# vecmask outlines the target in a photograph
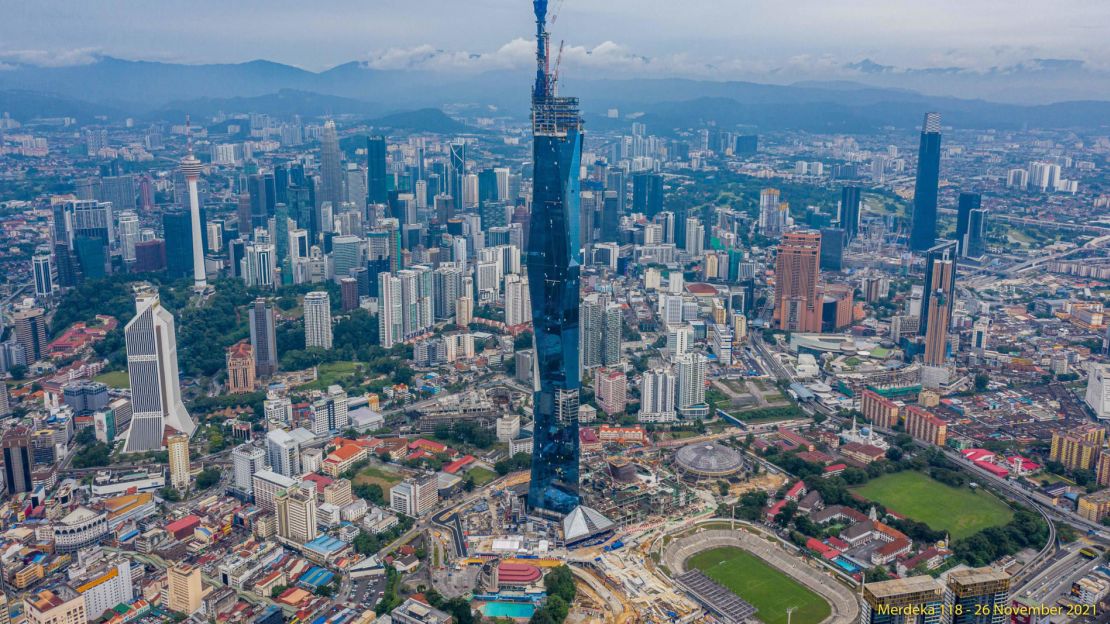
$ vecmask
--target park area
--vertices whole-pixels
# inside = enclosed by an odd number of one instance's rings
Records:
[[[757,608],[756,617],[767,624],[788,624],[786,609],[795,608],[789,624],[817,624],[829,616],[831,609],[825,600],[784,573],[771,566],[758,557],[739,548],[731,547],[719,547],[695,554],[686,563],[686,567],[699,569],[715,581],[726,587]]]
[[[890,511],[925,524],[935,531],[947,531],[953,539],[966,538],[985,528],[1006,525],[1013,516],[1012,510],[1001,500],[986,490],[973,490],[967,487],[953,487],[935,480],[920,472],[907,470],[876,478],[854,490],[857,494],[883,505]]]
[[[353,482],[354,486],[363,485],[370,485],[375,484],[380,486],[384,492],[388,494],[389,488],[403,480],[402,475],[390,470],[374,466],[367,466],[359,470]]]
[[[127,371],[114,371],[103,373],[95,377],[93,381],[101,382],[111,388],[122,389],[130,388],[129,376]]]

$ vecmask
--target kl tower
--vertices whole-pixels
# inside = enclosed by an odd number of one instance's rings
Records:
[[[193,154],[189,129],[189,120],[187,116],[186,123],[187,153],[181,162],[180,167],[185,177],[187,184],[191,221],[194,274],[194,287],[196,291],[202,292],[207,288],[204,254],[202,240],[202,231],[199,202],[198,187],[198,179],[201,169],[201,163]]]

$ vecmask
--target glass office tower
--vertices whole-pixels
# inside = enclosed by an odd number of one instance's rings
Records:
[[[935,243],[937,231],[937,210],[941,148],[940,115],[934,111],[925,115],[920,140],[917,171],[910,237],[910,250],[915,251],[925,251],[931,248]]]
[[[548,63],[548,35],[545,24],[548,0],[533,0],[537,29],[537,73],[533,96],[534,190],[527,254],[527,267],[533,316],[535,353],[534,444],[528,504],[532,510],[567,514],[579,504],[579,446],[578,415],[580,380],[579,343],[579,272],[581,261],[579,226],[579,174],[582,146],[582,127],[577,98],[559,97],[555,94],[555,76]]]

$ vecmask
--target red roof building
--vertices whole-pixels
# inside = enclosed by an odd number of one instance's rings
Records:
[[[473,456],[468,454],[450,463],[443,467],[443,472],[450,474],[455,474],[468,465],[474,462],[476,458]]]
[[[165,530],[176,539],[180,541],[192,535],[196,527],[200,526],[201,519],[195,515],[188,515],[182,519],[172,522],[165,527]]]
[[[542,574],[539,568],[530,564],[514,563],[501,563],[497,569],[497,580],[499,587],[504,586],[513,586],[517,587],[526,586],[536,582],[541,578]]]
[[[987,461],[974,461],[974,465],[1000,478],[1005,478],[1009,476],[1009,469]]]

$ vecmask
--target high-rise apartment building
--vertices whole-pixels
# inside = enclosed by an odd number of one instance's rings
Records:
[[[391,273],[383,272],[378,275],[379,305],[379,337],[380,345],[384,348],[389,348],[404,341],[403,328],[403,312],[401,296],[401,280]]]
[[[275,499],[278,535],[297,544],[303,544],[316,538],[318,534],[317,525],[317,509],[315,492],[299,487],[294,487],[279,493]]]
[[[660,370],[648,370],[643,373],[641,384],[641,404],[638,418],[640,422],[649,423],[660,423],[673,422],[676,418],[675,406],[676,388],[676,379],[671,371],[658,369]]]
[[[901,406],[897,403],[869,389],[865,389],[861,395],[861,405],[860,410],[866,419],[879,428],[891,429],[900,422]]]
[[[305,295],[303,302],[306,348],[316,347],[329,351],[332,347],[332,323],[329,294],[325,291],[312,291]]]
[[[954,308],[954,299],[950,296],[955,293],[956,273],[956,260],[958,245],[956,241],[945,240],[939,242],[925,252],[924,279],[920,307],[920,321],[918,330],[921,335],[926,335],[930,322],[931,298],[939,291],[949,295],[946,306],[946,314],[950,322]]]
[[[528,291],[528,280],[527,276],[522,277],[515,274],[507,274],[505,278],[505,322],[509,327],[532,322],[530,301]]]
[[[191,436],[196,426],[186,409],[181,398],[174,316],[162,306],[156,293],[147,291],[136,296],[136,315],[124,328],[133,411],[131,425],[127,433],[125,451],[129,453],[160,449],[167,429]]]
[[[27,363],[33,363],[38,361],[44,356],[47,344],[46,333],[46,322],[43,309],[38,307],[20,307],[12,315],[16,340],[23,348]]]
[[[271,471],[286,477],[298,477],[301,473],[300,443],[287,431],[280,429],[273,429],[266,433],[265,441],[268,461]]]
[[[935,245],[937,231],[937,212],[941,148],[941,122],[939,113],[931,112],[925,114],[920,140],[910,236],[910,249],[914,251],[926,251]]]
[[[1090,363],[1088,369],[1088,380],[1085,395],[1085,402],[1094,412],[1097,418],[1101,420],[1110,418],[1110,364]]]
[[[772,188],[762,189],[760,196],[760,202],[758,220],[758,227],[759,233],[767,237],[776,238],[782,234],[787,226],[789,213],[787,204],[780,201],[780,190]]]
[[[266,453],[262,448],[249,444],[244,444],[236,448],[231,452],[235,487],[250,495],[253,491],[253,475],[266,468]]]
[[[904,410],[904,416],[906,432],[916,439],[927,444],[943,447],[947,439],[947,422],[922,407],[911,405]]]
[[[863,586],[859,624],[943,624],[945,616],[945,587],[940,581],[930,576],[925,575],[885,581],[868,583]],[[914,613],[919,615],[899,615],[902,613]]]
[[[313,417],[312,422],[314,435],[321,436],[330,431],[338,432],[347,429],[350,424],[348,413],[348,396],[341,386],[331,385],[324,396],[314,402],[312,406]]]
[[[190,464],[189,437],[179,433],[167,437],[168,460],[171,485],[181,491],[188,489],[191,481]]]
[[[433,508],[438,502],[438,482],[435,474],[429,474],[407,479],[393,486],[390,491],[390,508],[394,511],[415,518],[423,515]]]
[[[821,235],[815,232],[795,231],[784,233],[776,258],[774,323],[776,327],[787,331],[810,332],[819,332],[821,328],[822,303],[818,288]]]
[[[989,567],[954,570],[948,573],[946,584],[946,600],[949,619],[948,624],[1005,624],[1011,621],[1010,610],[1010,598],[1011,576],[1003,570]]]
[[[627,377],[623,371],[618,370],[598,369],[595,384],[597,396],[597,404],[603,411],[610,415],[624,412],[627,401]]]
[[[675,405],[679,412],[693,406],[698,406],[705,403],[705,387],[707,368],[707,358],[699,353],[688,353],[676,360],[677,388]]]
[[[927,366],[943,366],[948,354],[948,335],[954,304],[956,263],[955,254],[957,247],[952,240],[930,248],[926,256],[925,286],[923,292],[921,326],[924,326],[925,344],[924,361]]]
[[[258,378],[267,379],[278,371],[278,357],[276,343],[276,332],[273,307],[267,300],[260,298],[254,301],[249,310],[250,342],[255,363],[255,372]]]
[[[167,569],[167,589],[166,608],[171,611],[189,615],[196,613],[200,608],[203,595],[203,588],[202,571],[199,566],[182,562],[180,562]]]
[[[1097,456],[1105,440],[1105,431],[1102,427],[1093,424],[1064,431],[1053,431],[1051,442],[1049,460],[1058,462],[1070,470],[1086,470],[1093,467]]]

